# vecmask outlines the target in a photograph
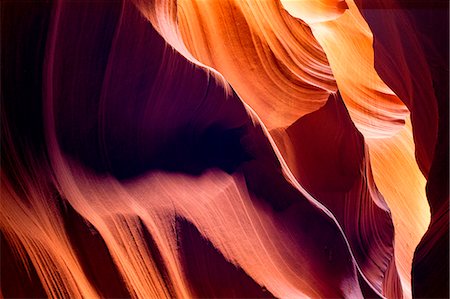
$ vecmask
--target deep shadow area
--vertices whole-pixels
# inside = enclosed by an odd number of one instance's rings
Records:
[[[182,258],[182,264],[185,270],[195,294],[195,298],[274,298],[274,296],[267,290],[259,285],[240,268],[227,261],[223,255],[217,251],[212,244],[201,235],[194,225],[182,218],[177,218],[177,229],[179,237],[178,241]]]
[[[239,165],[250,158],[241,144],[241,137],[245,128],[249,123],[249,118],[244,107],[234,92],[226,93],[223,84],[208,71],[197,67],[169,47],[163,39],[133,5],[126,1],[122,4],[117,2],[99,2],[93,5],[83,2],[64,2],[61,8],[57,34],[50,43],[56,45],[50,63],[44,67],[52,70],[52,76],[45,79],[53,88],[45,92],[52,95],[54,119],[58,141],[63,151],[66,155],[99,173],[109,173],[120,179],[130,179],[149,171],[158,170],[198,175],[210,168],[218,168],[232,174]]]
[[[1,255],[0,271],[2,275],[0,275],[1,279],[1,293],[4,298],[46,298],[47,295],[36,272],[36,270],[27,254],[25,254],[25,260],[18,256],[15,249],[14,251],[8,241],[5,237],[4,233],[0,231]]]
[[[130,296],[123,279],[113,260],[104,240],[94,226],[88,223],[82,216],[78,214],[70,204],[62,204],[62,200],[60,200],[61,204],[60,208],[64,222],[64,228],[75,251],[86,276],[96,289],[100,293],[102,297],[109,298],[129,298]]]

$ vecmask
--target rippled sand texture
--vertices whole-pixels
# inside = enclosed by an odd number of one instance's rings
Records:
[[[0,218],[1,244],[1,297],[110,298],[416,298],[448,297],[448,3],[411,4],[392,0],[136,0],[132,1],[103,1],[2,2],[1,201]]]

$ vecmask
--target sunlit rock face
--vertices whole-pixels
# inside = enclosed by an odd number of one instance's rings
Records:
[[[106,1],[2,2],[1,28],[2,44],[1,155],[1,296],[7,298],[99,298],[434,298],[448,298],[448,3],[383,0],[257,0],[136,0],[132,1]]]

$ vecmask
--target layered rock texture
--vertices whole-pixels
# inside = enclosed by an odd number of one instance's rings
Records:
[[[1,297],[10,298],[356,298],[448,298],[449,229],[448,141],[448,3],[444,1],[356,0],[162,0],[56,1],[5,1],[1,3],[1,198],[0,221],[1,243]]]

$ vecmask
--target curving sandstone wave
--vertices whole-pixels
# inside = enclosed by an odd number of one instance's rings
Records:
[[[366,1],[294,0],[138,0],[102,2],[2,2],[2,54],[1,149],[1,293],[2,297],[111,298],[401,298],[448,297],[448,45],[440,42],[446,30],[432,31],[427,24],[448,24],[448,6],[432,3],[418,9],[393,0]]]

